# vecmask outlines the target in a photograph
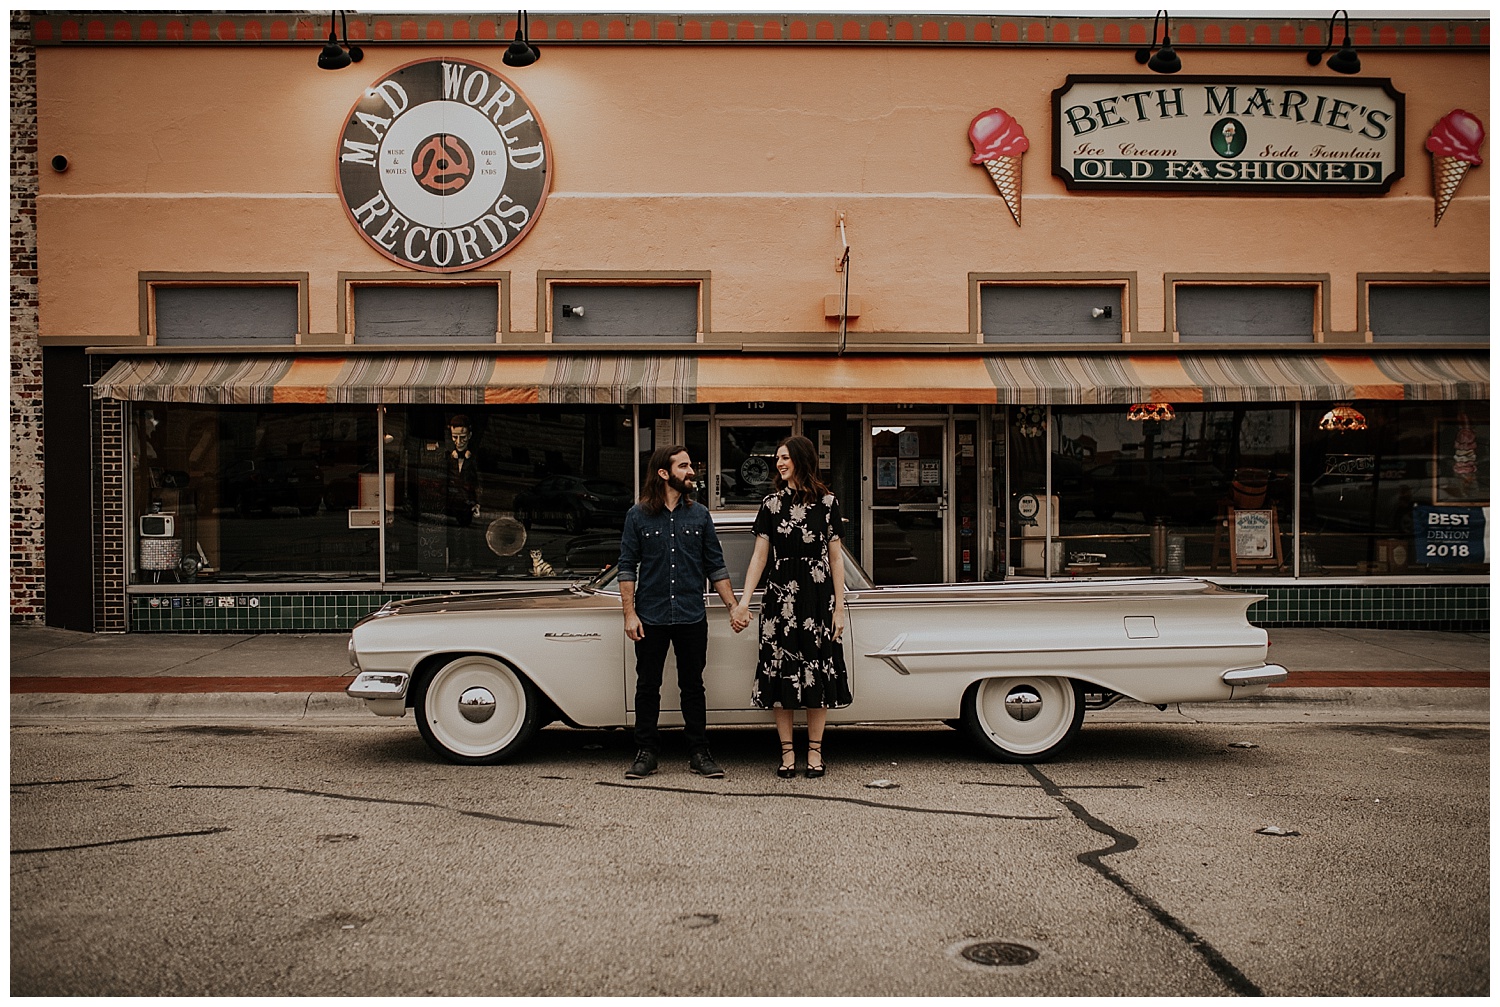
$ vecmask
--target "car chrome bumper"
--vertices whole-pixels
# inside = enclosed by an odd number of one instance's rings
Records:
[[[410,677],[406,672],[360,672],[345,689],[345,693],[352,698],[367,700],[399,700],[405,697]]]
[[[1260,667],[1227,671],[1221,677],[1224,683],[1232,687],[1266,686],[1285,682],[1289,673],[1283,666],[1268,664]]]

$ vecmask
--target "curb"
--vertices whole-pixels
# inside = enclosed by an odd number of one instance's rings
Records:
[[[1164,710],[1126,700],[1106,710],[1087,714],[1084,723],[1310,723],[1323,722],[1488,724],[1490,719],[1490,689],[1448,687],[1395,689],[1379,687],[1349,688],[1279,688],[1252,697],[1218,702],[1177,704]]]
[[[58,721],[97,720],[252,721],[342,723],[361,725],[404,722],[406,718],[377,718],[366,709],[364,702],[336,693],[306,691],[269,693],[32,693],[11,695],[11,726],[30,726]]]
[[[1164,710],[1127,700],[1105,710],[1087,714],[1085,723],[1207,723],[1410,722],[1489,724],[1490,700],[1488,688],[1418,688],[1402,689],[1372,688],[1279,688],[1255,697],[1220,702],[1175,704]],[[32,726],[60,721],[95,720],[142,720],[230,722],[241,721],[363,726],[412,724],[408,717],[384,718],[369,713],[363,701],[350,698],[339,692],[303,691],[299,692],[170,693],[20,693],[11,695],[11,726]]]

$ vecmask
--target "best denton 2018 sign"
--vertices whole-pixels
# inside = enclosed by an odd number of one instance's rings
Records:
[[[1404,96],[1385,79],[1338,81],[1324,78],[1126,77],[1073,75],[1053,93],[1053,172],[1071,189],[1359,193],[1383,193],[1404,174]]]

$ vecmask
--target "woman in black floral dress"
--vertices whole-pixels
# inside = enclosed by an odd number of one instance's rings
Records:
[[[827,709],[848,706],[852,700],[842,646],[845,589],[841,532],[842,520],[838,501],[818,477],[816,449],[808,438],[793,435],[777,446],[775,492],[764,499],[754,525],[757,540],[733,620],[735,626],[749,624],[749,599],[765,573],[765,590],[760,619],[760,650],[752,701],[757,708],[774,710],[783,759],[776,773],[786,779],[795,775],[796,760],[793,739],[793,710],[806,709],[808,742],[807,777],[823,777],[825,770],[821,749]]]

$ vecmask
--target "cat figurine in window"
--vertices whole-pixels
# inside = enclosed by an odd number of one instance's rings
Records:
[[[528,551],[532,562],[531,575],[535,577],[548,577],[554,575],[554,569],[551,564],[544,560],[540,549],[533,549]]]

